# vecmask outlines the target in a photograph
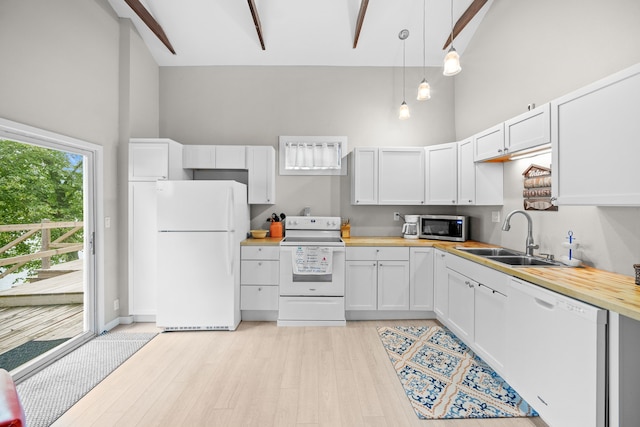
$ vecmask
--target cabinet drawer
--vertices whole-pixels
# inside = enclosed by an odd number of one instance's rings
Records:
[[[243,260],[279,260],[279,256],[280,250],[279,246],[242,246],[241,251],[241,256]]]
[[[243,260],[241,263],[241,284],[246,285],[278,285],[279,275],[279,261],[267,260]]]
[[[278,310],[278,286],[241,286],[241,310]]]
[[[409,261],[409,247],[346,247],[346,259],[349,260],[361,261],[370,260],[388,260]]]

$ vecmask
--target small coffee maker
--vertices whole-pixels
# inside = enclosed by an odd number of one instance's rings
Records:
[[[402,227],[402,233],[404,238],[409,239],[419,239],[419,215],[404,215],[405,222]]]

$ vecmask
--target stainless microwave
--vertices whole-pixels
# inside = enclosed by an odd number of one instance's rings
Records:
[[[419,223],[419,237],[425,239],[441,240],[450,241],[463,242],[467,240],[468,236],[468,218],[465,216],[441,215],[421,215]]]

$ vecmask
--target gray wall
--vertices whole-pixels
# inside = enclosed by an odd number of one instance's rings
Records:
[[[640,3],[636,0],[619,0],[604,2],[597,0],[570,1],[539,0],[534,2],[521,0],[496,0],[462,57],[463,70],[455,79],[456,136],[461,139],[524,112],[528,103],[540,105],[640,61]],[[558,256],[567,254],[560,246],[568,230],[573,230],[582,246],[577,256],[599,268],[633,276],[633,264],[640,262],[640,208],[562,207],[558,212],[533,212],[535,240],[541,245],[540,252],[552,252]],[[474,216],[472,237],[523,251],[527,222],[521,217],[514,217],[511,232],[502,232],[499,225],[490,222],[492,208],[465,208],[458,211]],[[531,163],[549,166],[551,159],[545,156],[505,163],[505,204],[501,210],[502,218],[513,209],[522,209],[522,173]]]
[[[113,227],[104,231],[105,265],[105,323],[118,316],[112,309],[112,300],[118,297],[117,273],[118,269],[118,204],[121,193],[117,181],[118,117],[118,77],[119,31],[117,18],[105,1],[61,0],[55,2],[31,0],[3,0],[0,4],[0,50],[3,64],[0,68],[0,117],[81,139],[104,147],[104,214],[113,220]]]
[[[109,323],[121,314],[113,310],[113,299],[121,298],[121,313],[126,314],[127,301],[126,268],[126,212],[127,142],[130,136],[157,136],[159,117],[158,68],[140,38],[125,20],[121,29],[120,21],[106,0],[59,0],[54,2],[38,0],[2,0],[0,4],[0,50],[3,64],[0,68],[0,117],[87,141],[104,147],[104,215],[111,218],[112,228],[103,230],[105,267],[104,276],[104,324]]]
[[[160,134],[185,144],[229,144],[272,145],[277,148],[279,135],[347,135],[349,148],[361,146],[424,146],[454,140],[453,80],[443,77],[439,68],[427,69],[427,76],[433,88],[433,99],[422,103],[415,101],[417,86],[422,79],[422,68],[407,68],[406,100],[411,110],[411,120],[398,121],[398,109],[402,101],[402,70],[397,68],[345,67],[163,67],[160,71],[161,96],[160,101]],[[401,223],[393,222],[391,211],[396,210],[411,214],[416,208],[351,207],[349,203],[349,177],[280,176],[276,175],[277,205],[252,206],[252,228],[265,228],[267,219],[272,212],[298,215],[305,206],[310,206],[313,214],[349,217],[353,220],[353,233],[382,235],[399,234]]]

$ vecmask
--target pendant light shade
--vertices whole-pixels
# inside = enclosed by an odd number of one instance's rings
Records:
[[[399,119],[401,120],[405,120],[410,118],[410,114],[408,106],[405,101],[403,101],[400,107],[399,112]]]
[[[453,45],[453,39],[454,41],[453,32],[454,27],[453,22],[453,0],[451,0],[451,37],[450,35],[451,46],[444,59],[444,63],[443,76],[453,76],[457,74],[461,71],[460,57]]]
[[[403,101],[400,107],[399,114],[399,120],[405,120],[410,117],[409,108],[405,100],[405,73],[406,69],[405,62],[406,49],[405,46],[406,40],[409,35],[409,31],[406,29],[402,29],[398,35],[399,39],[403,41],[403,88],[402,86],[403,92]]]
[[[449,50],[445,57],[444,61],[444,65],[443,76],[453,76],[457,74],[461,71],[460,59],[459,55],[453,46]]]
[[[423,79],[418,88],[417,100],[426,100],[430,99],[431,96],[430,91],[430,86],[426,79],[427,78]]]
[[[419,101],[427,100],[431,98],[430,91],[430,86],[426,78],[426,0],[423,0],[423,79],[418,88],[417,99]]]

